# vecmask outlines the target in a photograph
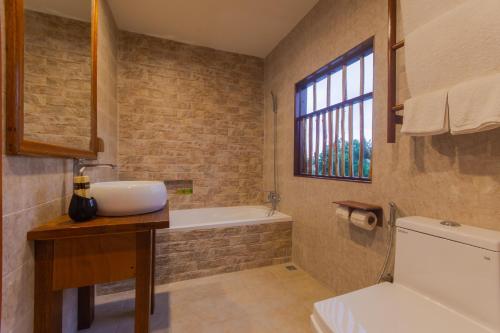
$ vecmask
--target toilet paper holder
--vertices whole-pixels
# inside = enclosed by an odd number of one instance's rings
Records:
[[[383,227],[383,208],[380,206],[369,204],[364,203],[355,201],[348,200],[346,201],[336,201],[332,202],[340,206],[347,207],[351,213],[353,210],[358,209],[360,210],[373,212],[377,217],[378,221],[377,222],[377,226],[382,227]]]

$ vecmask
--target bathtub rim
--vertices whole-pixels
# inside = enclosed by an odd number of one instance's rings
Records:
[[[274,216],[255,219],[257,218],[235,220],[219,222],[207,224],[201,224],[185,226],[178,226],[174,227],[170,226],[169,228],[157,230],[157,232],[162,233],[173,231],[188,231],[204,229],[215,229],[237,227],[241,227],[251,225],[278,223],[293,222],[293,218],[291,216],[281,212],[277,210],[279,216],[273,217]],[[269,209],[268,207],[261,205],[244,205],[240,206],[204,207],[202,208],[180,209],[172,210],[173,211],[183,211],[201,209],[213,209],[236,208],[244,207],[245,208],[264,208]]]

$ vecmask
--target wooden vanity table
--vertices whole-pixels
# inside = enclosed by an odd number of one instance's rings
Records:
[[[28,232],[27,239],[35,241],[35,306],[34,333],[62,333],[62,290],[69,288],[78,288],[78,323],[79,329],[90,327],[93,319],[94,303],[94,285],[132,278],[136,278],[135,307],[135,333],[149,333],[149,318],[154,306],[154,256],[155,230],[169,227],[168,205],[162,211],[142,215],[123,217],[100,217],[89,222],[75,223],[66,215]]]

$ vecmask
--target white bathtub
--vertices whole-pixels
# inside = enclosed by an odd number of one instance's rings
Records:
[[[195,229],[201,229],[238,226],[292,221],[291,217],[285,214],[276,211],[272,216],[267,216],[270,209],[264,206],[236,206],[234,207],[200,208],[201,209],[170,210],[170,229],[180,229],[184,230]]]

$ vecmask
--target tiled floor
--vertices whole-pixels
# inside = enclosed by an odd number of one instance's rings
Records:
[[[309,319],[313,302],[334,296],[331,292],[300,269],[292,271],[286,269],[285,264],[231,273],[158,286],[156,290],[156,311],[151,319],[153,333],[275,333],[311,333]],[[96,301],[96,319],[91,329],[82,331],[86,333],[124,333],[133,332],[133,324],[134,308],[133,293],[127,292],[106,296],[98,297]]]

